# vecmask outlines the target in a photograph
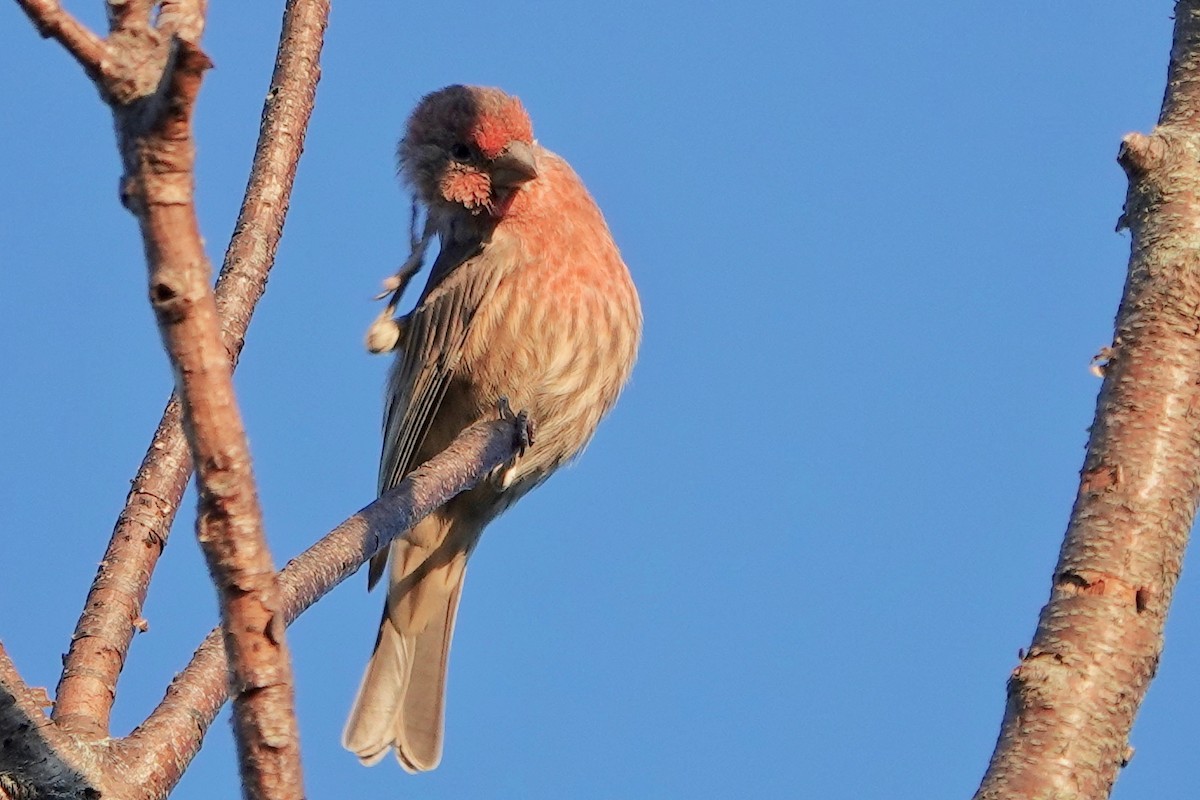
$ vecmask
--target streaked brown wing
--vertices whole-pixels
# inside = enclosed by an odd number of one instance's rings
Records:
[[[412,462],[434,419],[460,359],[471,321],[483,301],[499,277],[497,270],[489,268],[486,256],[477,245],[442,251],[433,265],[430,280],[418,305],[406,318],[403,347],[393,366],[385,400],[383,443],[377,490],[381,494],[395,486],[416,466]],[[369,586],[373,586],[383,572],[386,562],[386,551],[372,557],[368,578]]]

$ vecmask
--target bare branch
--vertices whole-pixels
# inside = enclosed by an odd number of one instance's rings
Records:
[[[279,573],[281,615],[288,624],[361,566],[371,556],[457,494],[479,483],[494,469],[512,459],[521,444],[516,419],[478,423],[462,433],[446,450],[410,474],[403,482],[337,527],[290,563]],[[226,699],[225,660],[220,636],[216,630],[208,636],[185,669],[172,681],[165,698],[147,720],[120,744],[121,758],[131,782],[148,786],[173,786],[201,745],[205,733]]]
[[[84,738],[98,740],[108,736],[116,684],[141,615],[151,576],[165,543],[192,469],[181,422],[181,410],[176,397],[172,395],[130,490],[76,626],[57,689],[54,720],[66,730]]]
[[[182,428],[179,401],[172,395],[139,469],[78,622],[56,695],[55,720],[77,733],[98,738],[108,735],[113,693],[143,607],[150,579],[166,541],[193,467]],[[291,0],[285,10],[280,44],[246,193],[215,291],[225,345],[235,366],[254,310],[263,293],[276,254],[314,101],[323,36],[329,9],[328,0]]]
[[[280,616],[276,576],[264,536],[248,446],[232,384],[232,369],[223,343],[193,201],[194,148],[190,115],[209,59],[193,44],[180,40],[171,74],[168,109],[147,132],[118,127],[126,143],[128,205],[139,218],[149,269],[150,296],[162,337],[174,368],[189,443],[196,466],[198,497],[197,535],[219,595],[244,793],[251,798],[303,796],[297,724],[294,712],[293,679]]]
[[[329,0],[289,0],[285,9],[280,41],[271,82],[264,105],[260,132],[246,193],[217,285],[217,305],[222,318],[226,344],[234,355],[241,352],[251,313],[265,289],[269,268],[273,263],[288,211],[293,185],[315,99],[320,73],[319,63],[329,11]]]
[[[110,0],[110,57],[97,84],[113,109],[124,170],[122,201],[138,217],[149,269],[150,296],[164,343],[174,367],[188,442],[198,468],[198,536],[217,586],[229,663],[244,787],[250,797],[298,797],[303,794],[290,669],[278,606],[275,572],[265,542],[247,444],[231,383],[232,363],[225,350],[194,209],[194,148],[191,117],[203,74],[211,64],[196,43],[204,28],[204,0],[178,0],[160,3],[159,28],[148,26],[152,3],[145,0]],[[102,736],[108,724],[115,684],[91,680],[77,662],[63,673],[72,707],[62,716],[92,725],[80,725],[93,739]],[[127,647],[128,626],[115,634],[116,648],[89,648],[90,657],[108,668],[107,678],[119,672]],[[53,6],[25,6],[43,31],[65,30]],[[149,572],[138,573],[122,607],[140,606]]]
[[[93,81],[98,80],[101,73],[101,66],[105,56],[105,42],[61,7],[57,0],[16,0],[42,37],[55,39],[73,56]]]
[[[1133,235],[1129,270],[1078,492],[1055,572],[1050,601],[1042,610],[1033,642],[1009,680],[1008,701],[997,747],[976,798],[1106,797],[1129,754],[1128,734],[1160,658],[1165,621],[1200,495],[1200,340],[1195,333],[1200,300],[1200,253],[1195,232],[1200,229],[1200,70],[1200,0],[1177,3],[1174,42],[1161,123],[1149,137],[1132,133],[1123,143],[1120,160],[1130,179],[1124,221]]]

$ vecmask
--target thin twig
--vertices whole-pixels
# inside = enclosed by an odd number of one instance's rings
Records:
[[[173,393],[156,432],[136,475],[73,634],[56,692],[54,719],[61,727],[87,739],[100,740],[108,736],[116,685],[141,615],[152,573],[161,554],[191,473],[191,461],[181,423],[181,409]]]

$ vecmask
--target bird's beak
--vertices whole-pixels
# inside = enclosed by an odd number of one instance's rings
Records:
[[[514,141],[497,157],[491,163],[491,179],[493,186],[504,187],[516,187],[537,177],[537,169],[536,160],[532,146],[521,141]]]

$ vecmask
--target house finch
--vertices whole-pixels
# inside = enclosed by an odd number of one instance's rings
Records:
[[[494,88],[451,86],[424,97],[412,114],[398,149],[399,171],[427,213],[426,237],[415,250],[417,263],[431,233],[438,237],[440,249],[418,303],[374,349],[393,348],[399,351],[387,383],[379,492],[392,488],[417,466],[439,453],[465,428],[507,406],[527,412],[537,431],[534,445],[475,488],[457,496],[372,559],[369,582],[372,586],[390,561],[388,592],[378,637],[343,735],[343,745],[370,766],[394,747],[400,763],[410,773],[433,769],[441,761],[447,658],[467,560],[487,523],[583,449],[631,373],[640,337],[641,315],[637,293],[599,209],[567,162],[534,141],[530,119],[518,100]]]

